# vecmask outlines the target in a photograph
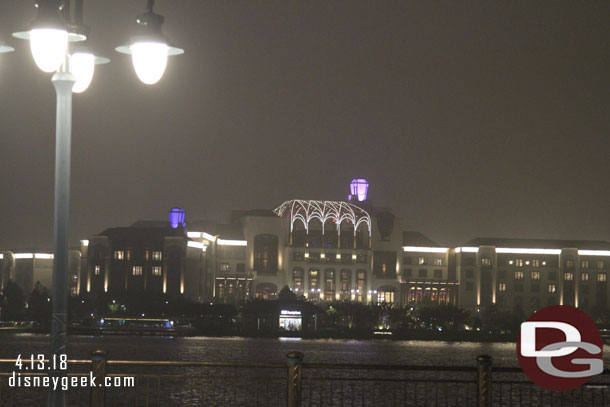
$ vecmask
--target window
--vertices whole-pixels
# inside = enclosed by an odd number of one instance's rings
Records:
[[[383,287],[378,290],[377,299],[378,303],[380,303],[380,304],[384,302],[390,304],[394,303],[394,298],[395,294],[392,288],[390,287]]]
[[[589,267],[589,261],[587,260],[582,260],[581,263],[581,268],[584,269],[588,269]]]
[[[571,272],[568,272],[564,273],[564,280],[567,281],[573,281],[574,277],[574,274]]]
[[[424,257],[418,257],[418,263],[419,265],[423,265],[426,264],[426,258]]]
[[[474,276],[474,271],[472,269],[468,269],[465,274],[466,278],[473,278]]]
[[[350,300],[351,281],[352,273],[350,270],[342,270],[340,274],[340,300]]]
[[[584,271],[581,275],[581,281],[588,281],[589,279],[589,273],[585,272]]]
[[[427,270],[423,269],[420,269],[418,272],[418,277],[423,278],[427,278]]]
[[[531,271],[531,279],[534,280],[540,280],[541,273],[537,271],[533,271],[532,273]]]
[[[517,271],[514,273],[514,277],[516,280],[520,280],[524,278],[524,274],[523,271]]]
[[[604,261],[600,260],[596,262],[596,265],[597,269],[603,269],[604,267]]]
[[[556,291],[556,285],[554,284],[549,284],[547,288],[548,292],[551,293],[555,293]]]
[[[565,261],[565,268],[569,269],[573,269],[574,267],[574,261],[570,259],[569,259]]]
[[[434,278],[435,278],[439,279],[443,277],[443,271],[439,269],[433,271]]]
[[[600,282],[605,282],[607,281],[607,277],[606,273],[598,273],[597,276],[597,281]]]
[[[254,269],[260,274],[276,274],[278,270],[278,236],[267,234],[256,235],[254,239]]]
[[[499,283],[498,287],[498,291],[503,292],[507,291],[506,290],[506,283]]]
[[[303,270],[299,268],[297,268],[293,270],[293,290],[298,293],[303,291]]]
[[[487,257],[483,257],[482,259],[481,257],[481,265],[486,266],[491,266],[491,259]]]
[[[148,261],[150,260],[150,250],[146,249],[144,253],[145,260]]]
[[[310,291],[313,292],[317,291],[319,287],[319,274],[318,270],[310,270],[309,273],[309,283]]]
[[[534,259],[533,261],[532,259],[532,266],[535,267],[539,267],[540,265],[540,261],[538,259]]]
[[[100,275],[101,273],[101,266],[97,265],[94,268],[94,275]]]
[[[152,275],[155,276],[161,276],[162,274],[162,267],[160,266],[153,266],[152,269]]]
[[[438,266],[442,266],[444,262],[442,257],[435,257],[433,263],[434,265]]]
[[[515,266],[518,267],[523,267],[523,259],[516,259],[515,262]]]
[[[142,266],[133,266],[132,269],[132,275],[137,276],[141,276],[142,274]]]
[[[221,263],[220,266],[220,271],[227,272],[231,271],[230,270],[230,264],[228,263]]]
[[[131,260],[131,250],[127,250],[126,253],[126,260],[129,260],[127,261]]]
[[[333,301],[335,298],[335,271],[331,269],[326,269],[325,274],[324,297],[326,301]]]
[[[152,259],[156,261],[161,261],[162,259],[162,251],[153,251],[152,254]]]
[[[356,289],[356,300],[360,302],[364,301],[365,297],[366,285],[366,272],[362,270],[358,270],[357,272]]]
[[[368,258],[367,254],[358,254],[356,257],[357,264],[358,263],[364,264],[367,263]]]
[[[114,258],[117,260],[123,260],[124,258],[124,251],[115,251],[114,254]]]
[[[473,291],[474,287],[473,283],[471,282],[467,282],[465,288],[466,291]]]

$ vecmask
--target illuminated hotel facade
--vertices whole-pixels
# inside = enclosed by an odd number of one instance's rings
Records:
[[[184,222],[184,210],[172,208],[168,221],[139,221],[128,227],[110,228],[81,242],[80,249],[71,254],[71,290],[72,294],[105,293],[112,296],[137,295],[183,296],[198,302],[240,303],[253,298],[275,299],[282,287],[287,286],[296,294],[314,301],[355,301],[363,303],[388,303],[398,305],[438,304],[445,303],[475,309],[494,304],[508,310],[519,307],[526,313],[551,304],[561,304],[587,308],[608,308],[609,289],[607,279],[610,269],[610,243],[602,241],[583,241],[476,238],[457,248],[443,247],[418,232],[405,230],[402,220],[394,216],[389,208],[375,207],[367,198],[368,183],[361,178],[352,182],[348,201],[287,200],[274,209],[233,212],[229,223],[198,221]],[[52,254],[3,252],[0,262],[0,283],[14,279],[27,294],[38,280],[50,289]]]

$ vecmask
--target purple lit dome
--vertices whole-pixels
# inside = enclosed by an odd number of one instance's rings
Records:
[[[353,179],[350,184],[350,189],[351,193],[349,196],[349,200],[356,199],[360,202],[367,200],[367,193],[369,185],[368,181],[365,179]]]
[[[181,224],[184,228],[185,226],[184,220],[185,218],[185,211],[182,209],[177,207],[173,207],[169,212],[169,220],[172,228],[177,229]]]

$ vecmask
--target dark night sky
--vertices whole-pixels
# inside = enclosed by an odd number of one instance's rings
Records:
[[[165,33],[187,53],[170,59],[165,77],[153,88],[138,82],[128,57],[114,52],[114,47],[125,42],[146,1],[85,1],[85,19],[92,29],[90,42],[114,61],[98,69],[89,91],[74,98],[71,234],[73,242],[112,226],[127,225],[138,219],[165,219],[168,208],[177,205],[186,209],[187,219],[216,218],[226,222],[231,209],[272,208],[288,199],[345,199],[349,180],[363,176],[371,182],[370,195],[375,204],[393,207],[408,229],[418,230],[444,245],[457,245],[477,236],[610,239],[610,2],[578,1],[325,1],[232,1],[158,0],[156,11],[166,16]],[[31,0],[0,0],[0,39],[16,47],[16,51],[0,55],[0,249],[52,246],[55,96],[49,75],[36,70],[27,44],[9,35],[28,24],[34,13]]]

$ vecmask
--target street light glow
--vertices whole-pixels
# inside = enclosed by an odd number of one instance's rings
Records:
[[[168,47],[166,43],[143,42],[131,44],[130,49],[132,52],[132,59],[135,71],[139,79],[145,84],[152,85],[158,82],[162,77],[166,69],[168,56]]]
[[[72,91],[75,93],[82,93],[88,88],[92,81],[95,67],[95,57],[93,54],[85,52],[77,52],[72,55],[70,60],[71,66],[71,71],[75,78],[75,82]]]
[[[43,71],[49,73],[57,70],[64,60],[67,51],[68,41],[68,32],[64,29],[39,28],[37,29],[32,29],[30,33],[30,46],[33,58],[37,66]]]

